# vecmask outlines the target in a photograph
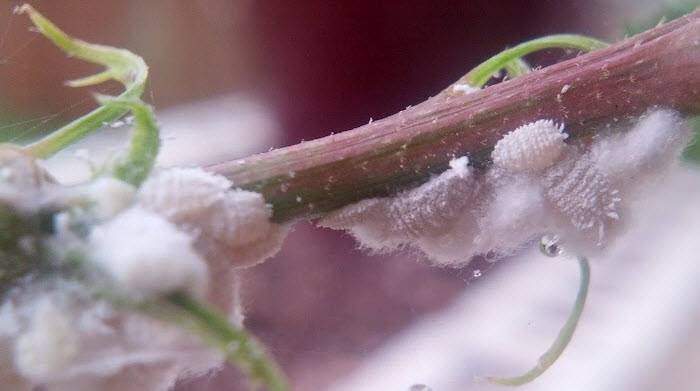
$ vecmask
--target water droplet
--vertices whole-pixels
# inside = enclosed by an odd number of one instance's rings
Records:
[[[563,253],[563,249],[561,246],[561,241],[559,235],[543,235],[540,241],[540,251],[545,255],[551,257],[557,257]]]
[[[472,274],[474,278],[478,278],[482,276],[482,271],[480,269],[477,269],[473,270]]]
[[[432,391],[432,387],[431,389],[429,386],[422,384],[414,384],[408,388],[408,391]]]

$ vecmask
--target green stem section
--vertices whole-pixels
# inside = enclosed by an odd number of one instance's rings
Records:
[[[511,79],[521,76],[530,72],[531,71],[530,67],[523,59],[519,58],[507,64],[503,67],[508,74]]]
[[[264,385],[269,391],[289,391],[285,377],[272,359],[267,356],[259,343],[243,329],[231,324],[223,314],[192,298],[184,292],[175,292],[154,300],[136,300],[99,287],[94,292],[95,298],[103,299],[117,307],[140,312],[147,316],[167,323],[176,325],[196,335],[206,344],[224,353],[227,361],[236,366],[247,376],[252,390],[260,385]]]
[[[155,163],[160,145],[159,130],[152,108],[137,98],[133,99],[115,98],[99,96],[98,100],[105,108],[126,109],[132,112],[134,119],[134,128],[127,153],[116,161],[111,168],[114,177],[138,187],[149,175]]]
[[[608,47],[606,43],[586,36],[567,34],[561,34],[544,37],[525,42],[514,47],[503,51],[477,66],[458,81],[458,83],[465,83],[476,88],[482,88],[494,74],[505,68],[508,70],[509,74],[513,71],[517,73],[522,64],[517,62],[520,58],[537,51],[552,48],[575,49],[586,52],[601,48]]]
[[[590,268],[587,258],[579,256],[577,258],[580,268],[580,285],[573,308],[566,322],[560,331],[554,342],[550,347],[539,359],[537,363],[533,368],[521,375],[513,377],[487,377],[486,380],[497,384],[509,386],[519,386],[530,382],[534,380],[546,371],[549,367],[555,363],[570,342],[572,338],[583,311],[588,293],[590,282]]]
[[[17,13],[27,13],[34,24],[42,34],[70,56],[105,66],[105,70],[97,74],[66,83],[72,87],[79,87],[97,84],[112,79],[124,84],[125,90],[119,97],[125,99],[135,99],[140,97],[143,92],[148,73],[148,68],[142,58],[127,50],[89,43],[70,37],[29,5],[25,4],[17,9]],[[47,158],[74,142],[83,138],[95,130],[101,128],[104,124],[118,119],[128,111],[127,107],[113,105],[108,107],[102,106],[66,125],[40,140],[25,147],[26,152],[38,158]]]
[[[271,391],[284,391],[288,390],[285,379],[278,367],[265,354],[260,344],[243,330],[235,327],[222,315],[198,302],[183,293],[175,293],[167,296],[167,303],[173,307],[177,315],[176,321],[184,327],[199,335],[205,342],[225,353],[227,359],[245,372],[249,377],[253,389],[261,384]]]

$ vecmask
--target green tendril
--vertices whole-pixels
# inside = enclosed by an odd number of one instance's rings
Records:
[[[224,353],[228,361],[242,370],[248,377],[252,390],[263,384],[270,391],[287,391],[288,387],[281,371],[272,359],[268,357],[259,343],[243,329],[233,325],[221,314],[183,293],[179,292],[169,295],[164,299],[141,307],[146,313],[175,323],[199,336],[204,342]]]
[[[139,312],[146,316],[184,329],[200,338],[202,342],[222,352],[228,362],[237,367],[248,377],[250,389],[254,390],[262,385],[270,391],[288,391],[289,389],[284,375],[272,358],[267,355],[259,342],[243,328],[231,324],[225,316],[216,310],[180,291],[172,293],[156,299],[138,300],[116,293],[103,287],[96,287],[93,293],[95,298],[106,301],[117,307]]]
[[[566,322],[560,331],[556,339],[547,351],[539,358],[537,363],[533,368],[521,375],[513,377],[486,377],[485,380],[497,384],[509,386],[521,386],[534,380],[542,374],[556,362],[570,342],[576,329],[585,305],[590,283],[590,266],[586,257],[577,257],[580,268],[580,285],[573,308]]]
[[[570,49],[576,49],[585,52],[607,47],[607,43],[588,37],[579,35],[563,34],[544,37],[525,42],[514,47],[503,51],[487,60],[473,69],[458,81],[459,84],[467,84],[476,88],[481,88],[490,80],[493,75],[505,68],[511,77],[516,77],[528,72],[529,68],[521,58],[536,51],[553,48]]]
[[[523,59],[519,58],[515,60],[506,64],[504,68],[508,75],[512,79],[521,76],[530,72],[531,71],[530,67]]]
[[[88,86],[114,79],[124,85],[125,91],[117,97],[126,100],[139,98],[143,92],[148,73],[148,68],[142,58],[127,50],[89,43],[70,37],[28,4],[18,7],[16,12],[28,14],[31,20],[41,34],[50,40],[68,55],[90,62],[105,66],[105,70],[99,73],[65,83],[69,86],[74,87]],[[116,120],[128,112],[129,108],[123,105],[102,106],[75,120],[36,142],[24,147],[27,152],[36,158],[48,158],[69,145],[87,136],[93,131],[102,127],[105,124]]]
[[[134,118],[134,127],[129,147],[126,154],[115,161],[110,169],[113,176],[137,187],[148,177],[155,163],[160,144],[159,129],[152,108],[138,99],[115,98],[103,96],[97,96],[98,101],[106,108],[124,109],[130,110]]]

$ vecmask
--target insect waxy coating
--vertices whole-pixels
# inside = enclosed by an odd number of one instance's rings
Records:
[[[539,171],[550,166],[557,161],[566,147],[564,141],[568,136],[563,130],[563,125],[550,120],[539,120],[519,127],[507,134],[497,142],[492,153],[493,162],[495,166],[506,170],[512,173],[518,173]]]

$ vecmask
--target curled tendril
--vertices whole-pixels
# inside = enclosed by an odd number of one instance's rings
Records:
[[[508,386],[519,386],[531,382],[541,375],[556,362],[570,342],[576,329],[585,305],[590,283],[590,266],[587,258],[580,256],[577,259],[580,269],[580,285],[572,310],[554,342],[545,353],[540,356],[536,365],[531,369],[521,375],[512,377],[485,377],[483,380],[497,384]]]
[[[71,37],[64,32],[29,5],[25,4],[16,9],[16,13],[26,13],[37,28],[39,32],[70,56],[101,65],[105,66],[105,70],[94,75],[67,82],[67,86],[76,87],[90,86],[110,80],[116,80],[124,86],[125,90],[118,98],[128,100],[139,99],[144,90],[145,84],[148,74],[148,68],[142,58],[127,50],[89,43]],[[128,112],[129,108],[123,105],[108,105],[99,107],[91,112],[73,121],[32,144],[26,146],[25,151],[37,158],[48,158],[69,145],[85,137],[106,123],[116,120]]]
[[[106,108],[126,109],[130,110],[134,118],[134,128],[127,152],[113,163],[109,169],[114,177],[138,187],[149,175],[155,163],[160,144],[159,131],[152,108],[139,99],[117,98],[98,96],[98,101]]]
[[[561,34],[548,36],[528,41],[520,44],[512,48],[505,50],[490,58],[473,69],[459,80],[456,84],[465,84],[475,88],[480,88],[484,86],[494,74],[504,69],[507,71],[510,77],[516,77],[529,72],[529,66],[521,58],[536,51],[553,48],[568,49],[574,49],[585,52],[607,47],[607,43],[586,36],[569,34]]]

